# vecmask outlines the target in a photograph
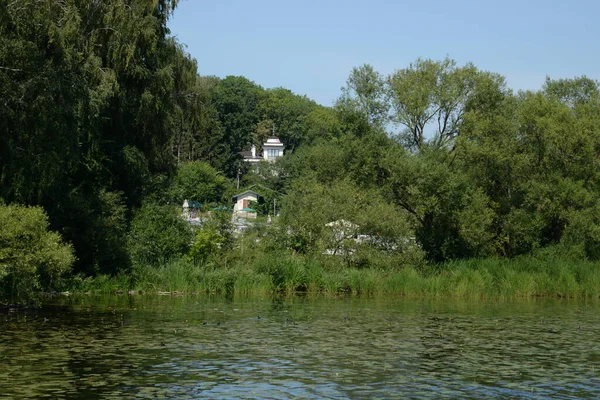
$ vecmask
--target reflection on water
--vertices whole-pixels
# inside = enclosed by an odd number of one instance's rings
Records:
[[[194,296],[178,297],[127,296],[94,298],[88,297],[53,299],[54,303],[39,310],[0,313],[0,397],[25,398],[42,396],[65,398],[299,398],[490,398],[600,398],[600,304],[550,301],[485,304],[397,299],[317,298],[229,299]]]

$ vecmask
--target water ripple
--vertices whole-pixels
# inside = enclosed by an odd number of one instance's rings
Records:
[[[494,398],[600,398],[600,346],[596,339],[600,331],[600,305],[551,301],[494,304],[376,299],[235,299],[192,297],[168,298],[130,297],[56,299],[58,303],[38,310],[0,314],[0,393],[11,398],[51,397],[56,398],[273,398]]]

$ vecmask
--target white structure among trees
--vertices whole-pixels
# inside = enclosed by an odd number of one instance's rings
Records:
[[[256,151],[256,146],[253,144],[250,151],[244,151],[240,153],[244,158],[245,161],[252,163],[257,163],[261,161],[273,161],[278,158],[283,156],[285,147],[278,137],[274,136],[270,136],[267,140],[262,146],[263,150],[262,155],[258,155]]]
[[[243,192],[234,196],[233,198],[235,202],[233,209],[233,219],[242,218],[247,218],[256,219],[256,210],[251,207],[254,203],[258,202],[259,197],[263,197],[255,191],[249,190]]]

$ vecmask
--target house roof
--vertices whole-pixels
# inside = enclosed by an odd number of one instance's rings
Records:
[[[240,154],[244,159],[261,160],[264,158],[260,155],[258,155],[252,156],[252,152],[249,150],[245,150],[247,151],[242,151],[237,154]]]
[[[243,192],[234,196],[233,197],[234,200],[237,200],[237,198],[246,196],[253,195],[258,198],[259,197],[263,197],[263,196],[256,192],[252,190],[247,190]]]
[[[272,136],[267,139],[267,140],[263,145],[263,147],[267,146],[271,146],[284,147],[283,143],[281,142],[279,138],[275,136]]]

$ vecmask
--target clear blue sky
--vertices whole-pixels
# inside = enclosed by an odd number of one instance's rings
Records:
[[[471,60],[478,68],[503,74],[512,89],[539,89],[547,75],[555,79],[584,75],[600,80],[600,0],[482,0],[478,1],[448,0],[276,0],[182,0],[169,24],[172,32],[198,62],[200,75],[242,75],[267,88],[281,86],[309,97],[324,105],[331,105],[338,96],[352,68],[368,62],[385,75],[406,66],[419,57],[439,59],[449,56],[461,65]]]

